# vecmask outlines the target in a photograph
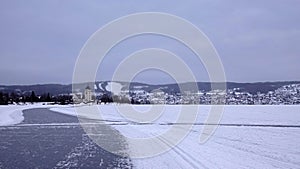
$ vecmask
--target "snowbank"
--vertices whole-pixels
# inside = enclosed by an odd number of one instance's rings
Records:
[[[3,126],[17,124],[23,121],[24,119],[23,115],[22,110],[24,110],[25,106],[24,107],[18,106],[12,105],[14,106],[0,106],[0,126]]]
[[[1,105],[0,108],[0,126],[4,126],[18,124],[22,122],[24,120],[23,111],[24,110],[35,108],[42,108],[61,107],[66,107],[68,106],[50,105],[44,105],[44,103],[35,103],[35,104],[17,105]]]

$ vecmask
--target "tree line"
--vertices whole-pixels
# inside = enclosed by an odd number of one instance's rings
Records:
[[[33,91],[25,93],[22,94],[13,92],[9,93],[4,93],[0,91],[0,105],[17,104],[33,103],[40,102],[48,102],[54,104],[59,104],[63,105],[68,104],[74,104],[72,96],[68,94],[54,95],[53,96],[50,92],[39,95],[38,95]],[[142,102],[133,97],[128,97],[119,95],[115,95],[112,93],[104,93],[103,95],[95,97],[95,94],[92,98],[93,101],[98,104],[104,103],[105,104],[110,103],[131,104],[150,104],[150,102]]]
[[[31,94],[26,94],[28,95],[22,94],[17,94],[13,92],[11,93],[6,93],[0,92],[0,105],[2,105],[15,104],[13,103],[19,104],[23,103],[23,104],[27,103],[44,102],[52,102],[56,104],[68,104],[73,102],[72,97],[67,95],[63,95],[53,96],[49,93],[45,93],[41,95],[36,95],[34,91],[31,91]]]
[[[55,104],[59,104],[63,105],[68,104],[73,104],[73,100],[72,96],[68,95],[60,95],[54,96],[49,93],[45,93],[41,95],[36,95],[34,91],[30,91],[32,92],[29,94],[17,94],[13,92],[11,93],[6,93],[0,92],[0,105],[17,104],[33,103],[40,102],[47,102]],[[107,104],[108,103],[114,103],[112,102],[123,104],[138,104],[140,103],[132,99],[131,100],[127,97],[123,96],[113,95],[108,93],[104,93],[103,95],[98,97],[94,97],[94,98],[98,104],[101,103]]]

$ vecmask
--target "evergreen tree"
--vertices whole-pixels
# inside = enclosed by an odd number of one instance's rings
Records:
[[[14,92],[13,91],[10,95],[10,99],[9,99],[11,103],[12,105],[13,103],[14,102],[18,102],[16,100],[16,96]]]
[[[0,105],[4,105],[3,93],[1,91],[0,94]]]
[[[133,98],[131,98],[131,104],[135,104],[135,102]]]
[[[106,103],[104,104],[109,103],[113,102],[112,96],[111,98],[108,94],[103,94],[103,95],[100,100],[102,101],[100,102]]]
[[[8,94],[3,94],[1,91],[0,93],[0,105],[7,105],[8,103],[8,97],[9,99]]]
[[[32,91],[30,98],[30,102],[32,103],[37,101],[37,98],[34,91]]]
[[[46,98],[46,102],[51,102],[51,100],[50,93],[48,93]]]

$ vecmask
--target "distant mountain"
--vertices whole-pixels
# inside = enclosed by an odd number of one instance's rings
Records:
[[[132,90],[143,90],[148,92],[159,89],[167,93],[175,93],[180,92],[179,86],[180,85],[176,84],[149,85],[149,84],[134,82],[130,83],[126,82],[120,82],[100,81],[102,82],[89,83],[77,84],[73,84],[77,92],[82,92],[85,88],[85,87],[89,86],[95,90],[95,92],[110,92],[110,85],[117,85],[121,87],[121,90],[129,89]],[[72,93],[72,84],[65,85],[59,84],[39,84],[35,85],[0,85],[0,92],[7,93],[11,93],[13,92],[17,94],[29,95],[33,90],[37,95],[41,95],[49,92],[53,95],[67,94]],[[269,91],[273,91],[285,85],[300,83],[300,81],[286,81],[284,82],[264,82],[248,83],[244,83],[226,82],[227,89],[239,88],[241,92],[242,91],[248,92],[254,94],[258,92],[262,93],[266,93]],[[206,92],[211,90],[211,82],[197,82],[199,90]],[[193,83],[183,83],[181,84],[185,88],[189,88]],[[222,83],[213,83],[217,85]]]

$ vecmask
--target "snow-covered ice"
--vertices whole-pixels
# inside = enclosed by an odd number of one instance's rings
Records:
[[[300,147],[298,143],[300,142],[300,106],[225,106],[223,115],[221,119],[220,124],[208,141],[199,144],[199,139],[205,125],[211,106],[204,106],[200,105],[198,115],[196,121],[197,125],[193,125],[187,136],[178,144],[170,150],[152,157],[142,158],[132,158],[135,168],[300,168]],[[106,123],[112,126],[128,139],[129,154],[137,149],[129,139],[142,139],[154,137],[163,134],[172,128],[182,129],[185,125],[176,122],[179,114],[183,108],[179,105],[171,105],[163,106],[162,113],[151,122],[143,123],[138,123],[126,118],[117,110],[123,107],[132,105],[79,105],[75,107],[71,106],[51,106],[36,104],[34,105],[20,105],[0,106],[0,125],[11,125],[19,123],[23,120],[22,110],[34,108],[49,108],[54,111],[70,115],[77,116],[76,108],[83,111],[77,115],[94,119],[98,119],[101,111],[101,119]],[[133,109],[140,111],[142,114],[158,105],[134,105]],[[142,149],[151,148],[155,149],[154,145],[143,145]],[[90,108],[94,108],[98,111],[88,112]],[[189,114],[189,112],[181,112]]]
[[[277,105],[270,105],[264,106],[260,105],[256,106],[244,106],[246,105],[231,106],[225,105],[223,113],[220,123],[225,124],[246,124],[269,125],[300,125],[300,106],[296,105],[283,105],[285,106]],[[90,107],[96,107],[97,112],[86,112],[80,115],[91,118],[99,119],[99,114],[101,114],[101,118],[108,121],[132,121],[123,116],[122,111],[122,107],[132,106],[134,110],[136,110],[142,113],[146,113],[154,107],[162,107],[163,111],[159,115],[152,123],[160,124],[161,123],[176,123],[176,120],[180,113],[181,113],[182,107],[197,107],[194,105],[135,105],[121,105],[112,104],[108,105],[88,106],[80,105],[76,106],[77,108],[89,110]],[[212,106],[206,105],[200,105],[198,109],[198,113],[196,123],[204,123],[209,114]],[[54,108],[50,108],[50,110],[70,115],[78,115],[73,106],[55,106]],[[189,113],[188,111],[183,113]]]
[[[300,142],[300,106],[225,106],[224,112],[219,126],[209,140],[204,143],[200,144],[199,139],[207,117],[212,106],[200,106],[198,116],[196,122],[200,125],[194,125],[190,131],[189,135],[183,139],[180,143],[171,149],[171,150],[153,157],[141,158],[133,158],[135,168],[300,168],[300,147],[298,143]],[[181,128],[185,125],[175,123],[182,107],[175,105],[168,106],[164,106],[164,110],[157,119],[150,123],[135,123],[124,117],[117,110],[116,108],[124,105],[102,105],[98,107],[104,120],[128,138],[147,138],[156,136],[164,133],[173,127]],[[75,115],[75,108],[54,108],[53,110]],[[151,105],[138,105],[133,108],[144,113],[151,109]],[[88,112],[81,115],[96,119],[99,119],[99,112]],[[79,108],[88,110],[87,105]],[[155,145],[144,145],[145,149],[150,146]],[[129,141],[129,148],[135,148],[130,146],[131,142]],[[245,123],[248,126],[240,126]]]

